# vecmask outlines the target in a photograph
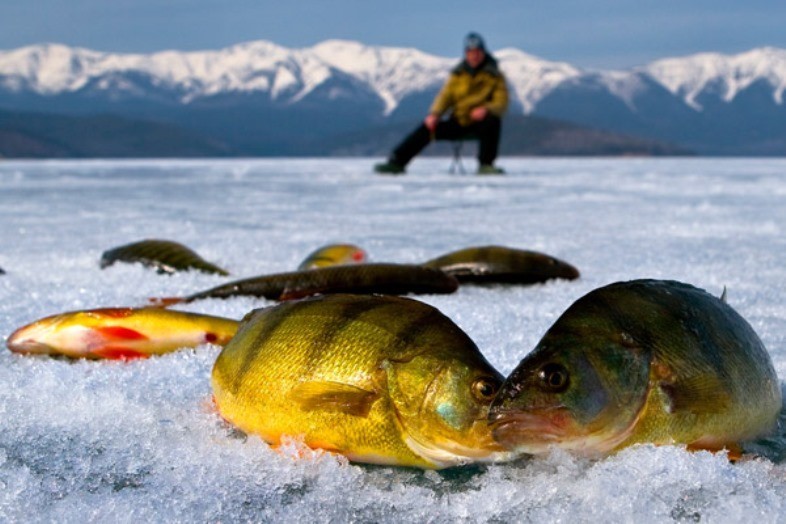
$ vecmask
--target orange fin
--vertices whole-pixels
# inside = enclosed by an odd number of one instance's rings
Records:
[[[114,360],[132,360],[144,358],[147,358],[151,355],[130,348],[119,346],[107,346],[91,351],[92,354],[100,358]]]
[[[133,314],[133,308],[127,307],[121,308],[102,308],[91,310],[90,313],[94,315],[103,317],[112,318],[125,318]]]
[[[287,456],[295,460],[312,460],[324,455],[342,456],[341,452],[336,446],[329,442],[316,440],[305,442],[302,437],[293,437],[286,435],[279,436],[278,443],[270,445],[271,449],[280,455]]]
[[[107,326],[94,328],[94,329],[107,339],[132,340],[148,340],[147,336],[135,330],[119,326]]]
[[[286,301],[299,299],[311,295],[307,292],[304,293],[302,290],[296,289],[284,289],[281,293],[276,300],[279,301]]]
[[[210,397],[202,400],[199,404],[201,411],[208,413],[212,413],[216,414],[220,416],[220,413],[214,395],[210,395]]]
[[[149,304],[150,304],[154,307],[165,308],[169,306],[182,303],[186,301],[186,299],[182,297],[161,297],[157,298],[153,297],[148,299]]]
[[[743,455],[743,450],[741,446],[737,444],[725,444],[721,447],[715,446],[708,446],[696,443],[692,443],[687,445],[686,449],[691,452],[698,451],[709,451],[713,453],[725,453],[730,462],[735,463],[741,459]]]

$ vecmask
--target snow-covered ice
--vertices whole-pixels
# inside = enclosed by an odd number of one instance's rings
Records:
[[[420,262],[452,250],[473,245],[498,244],[547,252],[580,268],[581,280],[524,287],[463,287],[453,295],[419,296],[461,325],[498,369],[507,375],[573,300],[609,282],[645,277],[678,279],[720,295],[726,286],[730,305],[752,324],[771,353],[779,377],[786,377],[786,159],[502,159],[507,176],[448,175],[448,159],[417,159],[403,178],[371,175],[372,159],[297,159],[201,161],[0,161],[0,286],[0,337],[3,341],[17,327],[44,316],[76,309],[144,304],[148,297],[190,293],[225,282],[227,278],[193,272],[164,276],[137,265],[118,264],[101,271],[97,263],[103,250],[149,237],[179,241],[239,278],[294,269],[311,250],[331,242],[353,242],[365,248],[375,262]],[[783,522],[786,518],[786,467],[775,454],[731,465],[724,457],[672,447],[639,446],[595,462],[556,452],[545,458],[500,465],[460,468],[439,472],[356,465],[326,453],[303,453],[296,442],[276,452],[255,437],[242,437],[223,424],[210,407],[209,373],[219,348],[206,346],[141,362],[79,362],[18,356],[0,347],[0,522],[401,521],[431,522],[596,521]],[[194,302],[183,309],[240,318],[250,309],[272,303],[245,297]]]

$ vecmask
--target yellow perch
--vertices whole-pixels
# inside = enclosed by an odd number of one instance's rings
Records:
[[[368,261],[368,256],[365,250],[353,244],[330,244],[317,249],[309,254],[297,268],[299,270],[303,270],[329,266],[364,263]]]
[[[212,371],[212,385],[216,404],[222,417],[245,432],[255,434],[274,446],[285,436],[302,437],[307,446],[342,453],[353,461],[436,469],[477,461],[499,461],[512,457],[493,441],[486,420],[488,408],[503,377],[486,361],[470,338],[455,324],[436,309],[418,301],[399,297],[346,295],[338,294],[300,300],[248,313],[236,336],[221,352]]]
[[[772,433],[782,406],[780,385],[768,353],[750,325],[724,301],[688,284],[659,280],[636,280],[612,284],[592,291],[572,304],[547,332],[535,348],[506,379],[489,412],[495,438],[510,449],[535,455],[555,446],[586,455],[601,455],[635,443],[680,444],[696,449],[740,451],[740,443]]]
[[[28,354],[62,355],[73,358],[104,359],[136,359],[167,353],[185,347],[196,347],[203,344],[225,345],[236,333],[239,322],[231,319],[194,313],[154,308],[104,308],[91,310],[68,312],[44,318],[16,330],[7,341],[7,346],[12,352]]]

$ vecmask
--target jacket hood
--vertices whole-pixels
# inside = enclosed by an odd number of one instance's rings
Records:
[[[452,71],[453,74],[465,72],[473,75],[481,71],[485,71],[493,75],[500,75],[501,73],[498,66],[497,60],[487,51],[484,60],[477,68],[471,68],[464,58]]]

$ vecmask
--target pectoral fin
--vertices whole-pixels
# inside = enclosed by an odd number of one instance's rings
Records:
[[[94,328],[96,332],[100,333],[106,340],[126,340],[130,341],[137,340],[147,340],[148,337],[136,330],[120,326],[111,325],[107,326]]]
[[[706,373],[672,382],[663,382],[659,385],[661,390],[669,400],[668,412],[673,413],[688,412],[696,414],[703,413],[718,413],[727,410],[732,403],[729,393],[719,377],[710,373]]]
[[[295,387],[290,394],[292,400],[298,403],[302,409],[309,411],[316,410],[344,413],[350,415],[362,417],[367,416],[373,404],[379,397],[378,392],[366,390],[352,385],[336,382],[322,381],[320,382],[305,382]]]
[[[91,351],[92,355],[98,358],[114,360],[130,360],[148,358],[150,355],[132,348],[117,346],[103,346]]]

